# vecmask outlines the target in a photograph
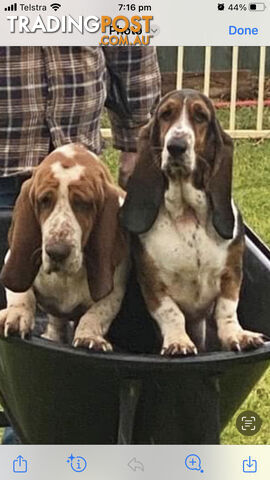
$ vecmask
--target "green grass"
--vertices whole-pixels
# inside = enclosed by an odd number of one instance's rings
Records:
[[[119,151],[115,150],[108,142],[107,148],[104,151],[102,157],[104,161],[108,167],[111,173],[115,180],[116,181],[117,181],[118,173],[118,167]]]
[[[255,129],[256,127],[257,111],[257,107],[236,107],[236,129]],[[224,128],[228,129],[229,125],[229,120],[230,114],[229,109],[218,109],[217,112],[218,117],[222,124]],[[269,106],[264,108],[263,123],[263,129],[270,129],[270,110]]]
[[[270,141],[258,142],[249,140],[243,141],[237,140],[235,144],[234,171],[234,197],[239,206],[246,221],[259,235],[270,246],[270,217],[269,213],[270,209],[269,181],[270,177]]]
[[[243,140],[236,140],[235,145],[234,172],[234,197],[242,212],[246,221],[269,246],[270,244],[270,200],[269,189],[270,167],[270,140],[261,141]],[[223,444],[270,444],[270,408],[269,404],[270,390],[270,370],[268,370],[258,383],[246,400],[222,433],[221,440]],[[264,421],[259,433],[253,437],[244,437],[239,434],[235,426],[235,421],[240,412],[247,409],[256,411]],[[237,112],[237,128],[254,128],[256,123],[256,108],[243,108]],[[115,151],[109,143],[103,154],[103,158],[116,180],[117,177],[119,151]],[[218,115],[224,127],[228,127],[229,110],[219,110]],[[265,123],[264,128],[270,128],[270,109],[265,109]],[[108,127],[108,120],[106,116],[103,120],[103,127]]]
[[[221,443],[231,445],[258,445],[260,444],[265,445],[270,444],[270,408],[269,404],[270,386],[270,369],[268,369],[245,401],[233,417],[222,433],[221,438]],[[261,429],[256,435],[248,437],[241,435],[236,428],[236,420],[239,414],[246,410],[251,410],[257,412],[263,421]]]
[[[234,197],[240,208],[244,216],[246,223],[250,225],[263,240],[266,244],[270,245],[270,200],[269,189],[270,167],[270,141],[258,142],[250,140],[237,140],[235,144],[234,171]],[[224,430],[221,437],[222,444],[270,444],[270,408],[269,404],[270,388],[270,369],[268,369],[241,407]],[[262,428],[258,434],[252,437],[244,437],[237,430],[235,426],[235,422],[238,415],[245,410],[252,410],[257,412],[263,420]]]

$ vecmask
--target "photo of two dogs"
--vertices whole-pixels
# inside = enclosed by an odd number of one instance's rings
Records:
[[[238,321],[237,310],[243,274],[243,257],[245,246],[244,226],[241,215],[232,198],[233,141],[219,125],[212,102],[199,92],[191,90],[172,91],[161,100],[148,124],[142,128],[138,142],[138,157],[136,166],[125,192],[115,185],[106,167],[97,156],[77,144],[64,145],[51,152],[34,171],[32,177],[24,183],[15,206],[9,236],[9,248],[1,274],[1,281],[6,291],[7,307],[0,311],[0,335],[28,337],[34,329],[37,308],[46,313],[48,321],[43,337],[52,341],[66,342],[68,324],[73,323],[72,343],[75,348],[80,347],[108,353],[114,347],[107,337],[109,329],[120,309],[126,290],[130,270],[133,263],[147,310],[158,327],[162,340],[160,353],[166,357],[196,355],[210,350],[214,331],[216,349],[239,351],[258,348],[265,342],[262,333],[244,330]]]

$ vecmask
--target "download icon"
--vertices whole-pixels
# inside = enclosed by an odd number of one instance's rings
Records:
[[[244,460],[243,463],[243,473],[256,473],[257,471],[257,461],[253,459],[249,456],[248,460]]]

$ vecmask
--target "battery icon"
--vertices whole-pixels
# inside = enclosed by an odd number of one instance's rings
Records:
[[[249,9],[250,11],[263,12],[266,8],[266,7],[265,3],[261,3],[255,2],[257,3],[250,3],[249,5]]]

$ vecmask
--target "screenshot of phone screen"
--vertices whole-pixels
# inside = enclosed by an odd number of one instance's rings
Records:
[[[98,480],[182,478],[215,480],[268,479],[270,470],[269,449],[270,439],[270,89],[270,2],[200,1],[179,2],[158,0],[122,2],[111,0],[72,0],[26,2],[2,0],[0,22],[0,480],[29,480],[87,478]]]

